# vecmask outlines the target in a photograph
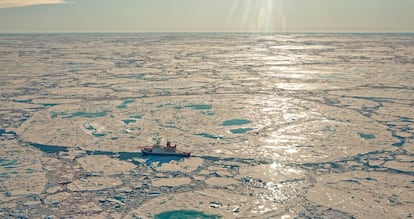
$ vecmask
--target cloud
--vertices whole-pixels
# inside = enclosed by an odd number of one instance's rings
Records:
[[[46,4],[57,4],[66,3],[65,0],[0,0],[0,8],[1,8],[22,7],[35,5]]]

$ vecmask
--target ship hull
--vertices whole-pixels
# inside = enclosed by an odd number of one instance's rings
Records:
[[[190,155],[190,153],[185,153],[169,152],[155,152],[148,150],[142,150],[142,155],[149,155],[166,156],[172,156],[189,157]]]

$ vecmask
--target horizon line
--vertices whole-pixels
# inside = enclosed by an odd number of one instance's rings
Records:
[[[256,32],[248,31],[63,31],[37,32],[0,32],[0,35],[15,34],[135,34],[153,34],[157,33],[174,34],[222,34],[284,34],[414,34],[414,31],[353,31],[260,31]]]

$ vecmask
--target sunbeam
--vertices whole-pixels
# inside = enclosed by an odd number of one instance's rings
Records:
[[[283,2],[279,0],[246,0],[244,1],[234,1],[234,2],[228,14],[226,21],[226,25],[230,27],[234,31],[244,30],[248,30],[248,32],[265,32],[286,31],[286,16],[284,12],[283,6]]]

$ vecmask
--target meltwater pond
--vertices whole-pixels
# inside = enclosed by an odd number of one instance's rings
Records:
[[[0,141],[0,215],[6,218],[159,218],[182,217],[217,218],[408,218],[413,216],[414,178],[414,110],[414,34],[243,34],[143,33],[137,34],[19,34],[0,35]],[[193,152],[193,157],[141,157],[140,148],[153,145],[157,140],[169,141],[181,150]]]
[[[201,212],[184,210],[176,210],[178,211],[164,212],[154,216],[155,219],[173,219],[177,218],[186,219],[192,219],[196,218],[201,219],[215,219],[222,218],[216,215],[208,215]]]
[[[251,121],[243,119],[234,119],[230,120],[227,120],[225,121],[220,125],[225,126],[229,126],[242,125],[251,123]]]

